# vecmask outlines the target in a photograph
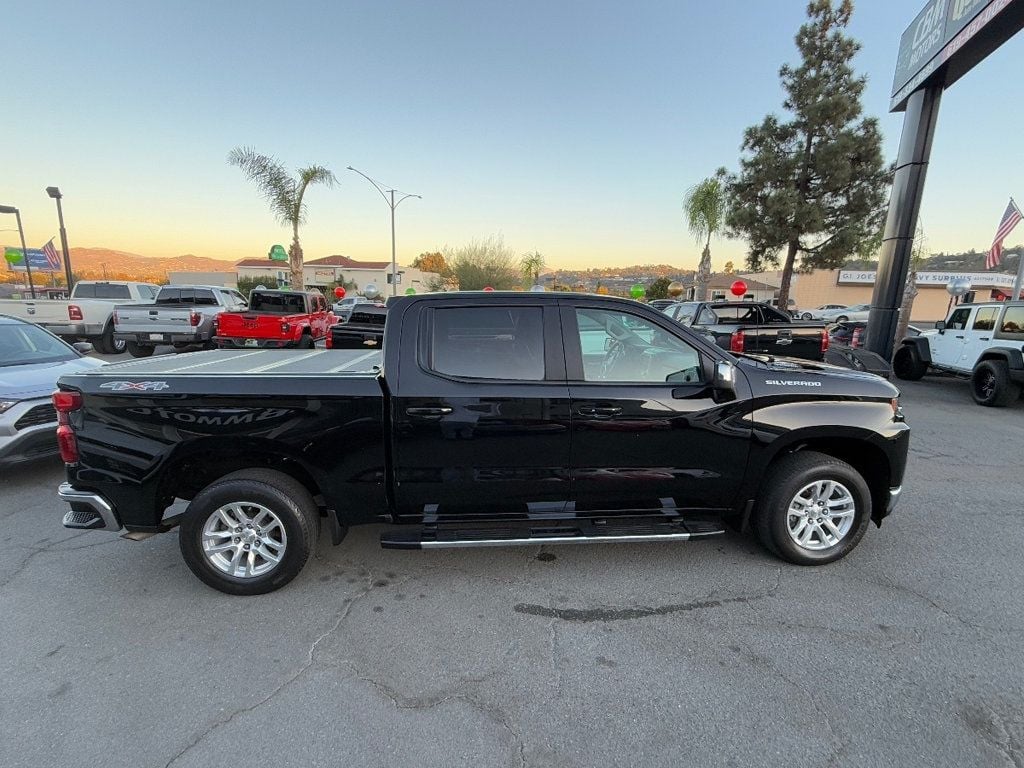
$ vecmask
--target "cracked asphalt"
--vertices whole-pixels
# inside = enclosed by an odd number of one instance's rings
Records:
[[[190,575],[180,558],[175,534],[135,543],[97,532],[71,532],[59,526],[64,509],[54,496],[63,471],[58,461],[30,464],[0,477],[0,766],[86,766],[156,768],[238,764],[288,766],[1024,766],[1024,521],[1020,446],[1024,443],[1024,402],[1008,410],[975,407],[964,384],[948,378],[903,384],[905,410],[915,432],[903,499],[894,518],[870,532],[847,560],[817,570],[781,564],[740,534],[694,543],[403,552],[378,548],[379,527],[355,529],[339,548],[322,537],[317,556],[289,587],[267,596],[236,599],[211,590]]]

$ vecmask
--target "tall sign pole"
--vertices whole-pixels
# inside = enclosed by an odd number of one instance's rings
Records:
[[[19,209],[15,209],[15,213],[22,247],[23,259],[26,270],[28,284],[30,292],[30,297],[34,299],[35,295],[33,280],[31,271],[30,258],[26,243]]]
[[[914,237],[942,92],[1024,27],[1024,0],[929,0],[901,37],[890,107],[892,112],[905,111],[905,117],[879,260],[878,277],[874,289],[868,323],[868,338],[865,346],[887,360],[891,359],[902,296],[909,268]]]

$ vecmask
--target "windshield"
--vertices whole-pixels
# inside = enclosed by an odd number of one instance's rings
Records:
[[[305,314],[305,303],[303,294],[295,293],[263,293],[253,292],[250,297],[249,310],[266,313],[285,314]]]
[[[38,363],[66,361],[78,357],[74,351],[52,334],[36,326],[27,324],[3,325],[0,334],[0,367],[5,367]]]

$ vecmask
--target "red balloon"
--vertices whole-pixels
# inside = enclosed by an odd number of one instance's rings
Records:
[[[489,286],[487,286],[483,288],[483,291],[488,292],[492,292],[494,291],[493,287]]]
[[[730,291],[734,296],[741,297],[745,295],[747,291],[747,284],[741,280],[737,280],[731,284]]]
[[[346,294],[346,290],[343,287],[339,286],[334,289],[334,295],[339,299],[344,298]]]

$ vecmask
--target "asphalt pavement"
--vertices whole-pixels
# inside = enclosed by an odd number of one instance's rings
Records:
[[[355,529],[338,548],[323,535],[316,557],[290,586],[268,596],[232,598],[204,586],[184,567],[174,533],[135,543],[99,532],[72,532],[59,526],[65,508],[54,495],[64,472],[58,460],[38,462],[0,476],[0,765],[7,767],[330,766],[1024,766],[1024,589],[1021,449],[1024,439],[1024,401],[1009,410],[976,407],[963,381],[931,378],[903,386],[905,411],[914,431],[904,495],[894,517],[870,531],[848,559],[819,569],[782,564],[741,534],[690,543],[401,552],[378,548],[379,526]]]

